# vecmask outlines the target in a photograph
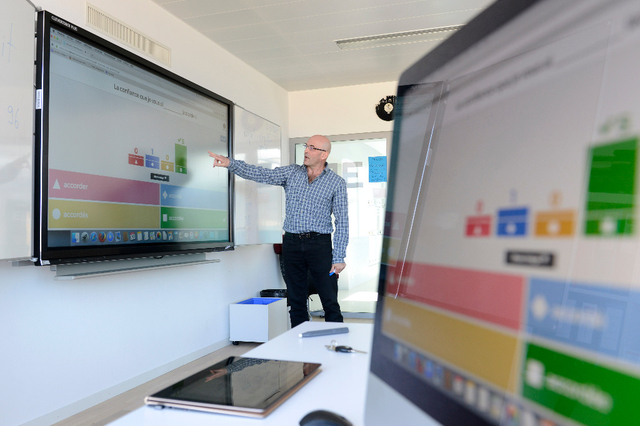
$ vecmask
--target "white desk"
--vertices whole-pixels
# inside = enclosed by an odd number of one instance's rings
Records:
[[[347,334],[342,334],[299,339],[298,334],[305,331],[339,327],[343,324],[316,322],[306,322],[248,352],[243,356],[298,361],[313,362],[322,364],[322,372],[304,386],[264,419],[254,419],[218,414],[194,412],[174,409],[157,409],[145,406],[113,422],[110,426],[210,426],[238,426],[297,425],[300,419],[309,412],[319,409],[329,410],[344,416],[356,426],[364,426],[364,406],[373,330],[373,326],[369,324],[345,324],[351,331]],[[357,349],[367,351],[367,354],[351,353],[339,353],[328,351],[325,346],[335,339],[339,345],[347,345]]]

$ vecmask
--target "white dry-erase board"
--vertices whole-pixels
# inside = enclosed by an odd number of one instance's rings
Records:
[[[34,106],[34,59],[35,7],[25,0],[1,0],[0,5],[0,259],[16,260],[30,258],[31,252],[32,202],[32,165]]]
[[[283,191],[282,187],[256,183],[235,176],[235,213],[234,217],[235,245],[282,243],[282,207]],[[281,165],[281,127],[240,107],[236,106],[234,110],[234,158],[271,169]]]

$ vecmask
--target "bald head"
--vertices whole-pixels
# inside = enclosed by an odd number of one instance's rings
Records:
[[[330,140],[326,137],[321,135],[315,135],[311,137],[308,139],[307,144],[324,150],[328,153],[330,153],[331,149],[331,144]]]

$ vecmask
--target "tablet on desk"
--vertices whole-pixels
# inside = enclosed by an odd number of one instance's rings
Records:
[[[230,357],[225,360],[203,370],[173,385],[145,398],[145,404],[153,406],[177,408],[253,417],[265,417],[301,387],[320,372],[320,364],[241,357]]]

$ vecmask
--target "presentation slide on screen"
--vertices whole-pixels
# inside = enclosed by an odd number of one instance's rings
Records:
[[[165,241],[172,240],[195,241],[223,241],[228,239],[228,175],[225,169],[213,168],[207,150],[228,155],[228,106],[169,81],[52,28],[50,43],[51,62],[49,112],[49,231],[68,230],[72,233],[51,233],[50,244],[58,245]]]
[[[466,406],[497,422],[506,418],[519,419],[516,424],[555,424],[569,419],[580,424],[623,424],[640,415],[640,407],[634,400],[640,389],[640,288],[638,209],[638,138],[640,134],[640,87],[636,83],[640,70],[640,27],[631,23],[629,16],[640,17],[640,7],[633,5],[618,18],[602,19],[524,54],[470,74],[447,79],[447,95],[429,163],[428,185],[418,193],[418,188],[395,188],[394,211],[388,212],[384,261],[388,265],[387,290],[383,314],[383,332],[397,340],[393,357],[399,364]],[[400,137],[419,140],[425,136],[401,131]]]

